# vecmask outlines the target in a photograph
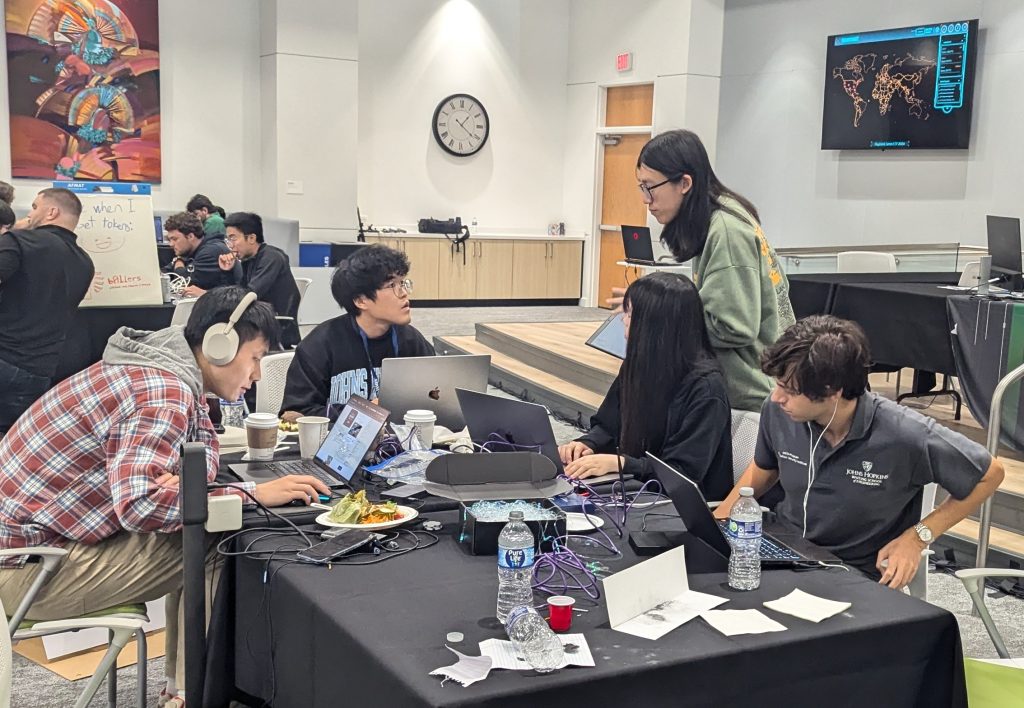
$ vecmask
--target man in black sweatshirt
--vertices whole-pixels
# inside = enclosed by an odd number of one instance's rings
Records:
[[[242,276],[241,264],[236,263],[227,271],[221,269],[219,262],[220,256],[230,253],[222,235],[216,236],[205,236],[202,224],[198,217],[185,211],[168,217],[163,224],[169,243],[174,251],[175,257],[163,270],[174,273],[189,280],[189,284],[183,294],[188,297],[198,297],[208,290],[222,285],[238,285]]]
[[[331,287],[334,298],[347,313],[320,324],[299,344],[288,372],[282,407],[282,417],[292,422],[302,415],[334,415],[353,393],[372,400],[379,396],[381,363],[385,358],[435,355],[433,348],[411,324],[411,309],[409,297],[413,285],[407,278],[410,266],[406,254],[380,245],[362,247],[340,263],[332,279]]]
[[[79,198],[67,189],[51,188],[39,192],[27,217],[18,223],[19,227],[0,235],[0,438],[4,435],[17,418],[48,389],[58,364],[59,353],[77,308],[94,278],[95,268],[87,252],[80,247],[75,232],[82,209]]]
[[[285,348],[295,347],[300,341],[297,321],[300,293],[290,269],[289,256],[282,250],[264,242],[262,218],[253,212],[234,212],[225,221],[225,242],[232,251],[219,257],[219,266],[224,271],[229,273],[239,261],[242,269],[241,286],[255,292],[260,300],[270,303],[278,316],[288,317],[292,320],[281,322],[282,344]]]

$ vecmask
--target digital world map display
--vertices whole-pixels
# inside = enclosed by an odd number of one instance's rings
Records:
[[[822,149],[869,149],[968,148],[978,26],[977,19],[828,37],[825,79]]]

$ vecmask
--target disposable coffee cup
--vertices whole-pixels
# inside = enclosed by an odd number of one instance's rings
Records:
[[[304,459],[311,459],[320,447],[327,435],[330,422],[328,418],[320,416],[303,416],[297,419],[299,439],[300,456]]]
[[[404,420],[406,426],[412,428],[412,434],[418,441],[421,448],[428,450],[432,448],[434,436],[434,427],[436,420],[436,416],[431,410],[410,410],[405,413]]]
[[[248,456],[250,460],[271,460],[277,444],[279,420],[277,416],[269,413],[252,413],[244,421],[245,429],[247,434]]]

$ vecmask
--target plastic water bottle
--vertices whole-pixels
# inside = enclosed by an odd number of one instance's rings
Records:
[[[497,616],[500,621],[505,623],[511,611],[519,606],[533,606],[532,576],[535,549],[533,534],[524,521],[523,511],[513,511],[509,513],[508,521],[500,533],[498,541],[498,581]]]
[[[752,590],[759,587],[761,574],[760,551],[762,536],[762,514],[760,506],[753,495],[753,488],[743,486],[740,490],[740,497],[730,511],[728,526],[728,534],[731,547],[731,551],[728,568],[728,583],[730,587],[740,590]]]
[[[518,606],[509,614],[506,629],[509,637],[518,653],[539,673],[547,673],[559,667],[564,660],[564,651],[562,643],[545,621],[531,605]]]

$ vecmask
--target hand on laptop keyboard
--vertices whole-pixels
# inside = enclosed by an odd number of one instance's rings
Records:
[[[318,499],[319,494],[331,495],[331,491],[324,482],[310,475],[290,475],[256,485],[254,495],[259,502],[265,506],[270,507],[282,506],[296,500],[302,501],[307,504]]]

